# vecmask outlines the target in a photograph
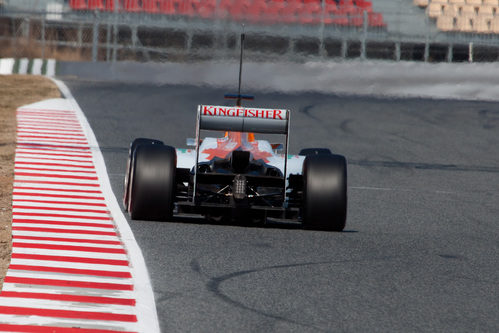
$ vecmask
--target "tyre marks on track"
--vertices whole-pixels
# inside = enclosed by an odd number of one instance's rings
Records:
[[[133,332],[144,331],[144,323],[139,322],[140,313],[137,309],[137,292],[135,285],[134,272],[126,248],[102,190],[91,147],[76,112],[67,100],[57,99],[22,107],[17,110],[18,126],[14,184],[13,188],[12,257],[0,297],[0,331],[19,332]],[[151,332],[156,327],[152,323]]]

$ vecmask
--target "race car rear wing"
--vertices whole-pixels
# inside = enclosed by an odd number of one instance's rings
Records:
[[[198,108],[198,124],[199,130],[210,130],[260,133],[281,134],[287,135],[289,124],[289,110],[281,109],[271,109],[251,108],[232,106],[222,106],[200,105]]]
[[[285,135],[285,156],[288,156],[289,110],[283,109],[272,109],[250,108],[239,106],[223,106],[199,105],[197,114],[196,137],[196,165],[194,169],[194,189],[193,202],[195,201],[197,184],[197,173],[199,158],[200,134],[200,130],[228,131],[237,132],[247,132]],[[287,158],[284,158],[284,177],[286,177],[287,163]],[[285,192],[285,184],[284,186],[284,194]]]

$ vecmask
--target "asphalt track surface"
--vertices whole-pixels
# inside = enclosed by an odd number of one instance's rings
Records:
[[[213,225],[200,218],[185,218],[167,222],[129,221],[146,260],[154,289],[162,332],[247,332],[262,331],[301,332],[341,331],[358,332],[418,332],[422,331],[461,332],[499,332],[499,107],[498,103],[413,99],[391,99],[341,96],[307,93],[287,95],[280,93],[259,93],[255,101],[246,105],[290,108],[292,112],[290,145],[292,154],[305,147],[327,147],[348,157],[349,163],[349,205],[346,231],[341,233],[305,231],[293,224],[274,223],[266,226]],[[185,147],[185,137],[194,137],[196,104],[225,103],[222,97],[226,91],[207,87],[104,83],[67,80],[68,84],[92,126],[103,152],[114,192],[121,199],[128,144],[136,137],[158,138],[175,147]]]

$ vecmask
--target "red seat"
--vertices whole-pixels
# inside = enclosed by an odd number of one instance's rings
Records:
[[[289,0],[282,10],[281,11],[281,21],[285,23],[294,23],[298,21],[298,16],[302,8],[303,4],[300,0]]]
[[[176,12],[176,11],[173,0],[159,0],[159,12],[163,14],[170,15],[175,14]]]
[[[70,2],[69,4],[71,9],[76,10],[85,10],[88,8],[85,0],[70,0]]]
[[[142,7],[139,5],[139,1],[137,0],[124,0],[124,7],[125,11],[130,12],[138,12],[142,11]]]
[[[352,26],[358,27],[362,27],[364,23],[364,20],[363,15],[358,15],[360,16],[353,16],[349,18],[349,25]]]
[[[106,0],[105,10],[110,12],[114,12],[115,8],[115,1],[117,0]]]
[[[216,0],[200,0],[196,2],[194,2],[194,7],[199,16],[203,18],[213,18],[215,15],[216,5]]]
[[[142,0],[143,4],[143,10],[148,13],[158,13],[159,11],[158,4],[158,0]]]
[[[246,17],[249,22],[256,23],[263,21],[267,18],[263,17],[265,16],[267,9],[267,4],[265,0],[254,0],[250,5],[248,9]]]
[[[374,12],[368,14],[368,25],[371,27],[386,27],[386,25],[383,20],[382,14],[380,13],[374,13]]]
[[[192,17],[195,13],[192,0],[184,0],[182,1],[177,1],[178,4],[177,9],[178,14],[184,15]]]
[[[324,24],[331,24],[333,23],[333,19],[338,15],[338,10],[336,4],[337,3],[333,0],[329,0],[328,2],[327,0],[325,7],[324,20]]]
[[[103,0],[88,0],[88,9],[91,10],[103,10],[104,8]]]
[[[236,20],[244,20],[246,16],[246,14],[248,10],[251,5],[251,2],[247,0],[237,0],[233,2],[231,7],[229,7],[229,18]]]
[[[338,6],[338,13],[341,15],[352,15],[350,16],[358,15],[361,10],[353,5],[341,5],[343,6]]]
[[[309,0],[303,4],[302,9],[300,12],[299,17],[299,21],[303,24],[313,24],[320,23],[322,18],[322,8],[321,4],[315,1],[316,0],[312,1]]]
[[[272,23],[279,22],[280,18],[281,12],[286,5],[286,2],[283,0],[270,0],[266,5],[266,9],[264,13],[263,12],[263,17],[264,21]]]

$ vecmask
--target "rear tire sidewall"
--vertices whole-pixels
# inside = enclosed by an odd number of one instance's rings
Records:
[[[137,138],[131,143],[128,152],[128,156],[126,170],[125,174],[124,185],[123,204],[125,211],[128,211],[129,193],[130,185],[129,187],[130,181],[131,168],[132,166],[134,153],[137,147],[142,144],[156,144],[163,145],[163,142],[158,140],[145,138]]]
[[[321,155],[310,155],[305,159],[303,167],[303,179],[304,183],[303,192],[302,217],[304,228],[324,230],[339,231],[344,229],[346,223],[347,205],[347,173],[346,158],[340,155],[325,154]]]
[[[132,160],[130,176],[130,190],[128,203],[128,207],[132,219],[153,220],[158,220],[163,221],[171,218],[173,210],[173,205],[175,198],[175,191],[176,183],[175,179],[176,163],[176,153],[174,148],[169,146],[153,144],[144,144],[138,146],[132,156]]]

